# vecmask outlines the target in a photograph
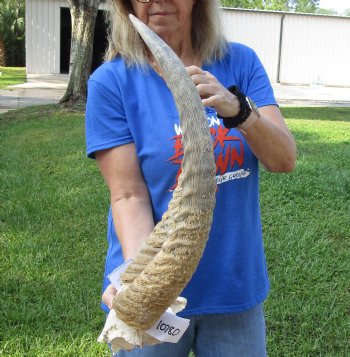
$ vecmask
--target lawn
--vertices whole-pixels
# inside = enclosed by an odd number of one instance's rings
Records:
[[[53,105],[9,112],[0,116],[1,167],[0,182],[2,189],[0,199],[0,355],[37,357],[50,356],[109,356],[107,346],[96,343],[96,339],[103,325],[103,316],[99,308],[101,281],[106,247],[105,234],[108,193],[94,162],[85,158],[83,113],[79,111],[59,109]],[[298,142],[298,164],[293,174],[281,175],[261,172],[261,199],[266,251],[272,287],[266,306],[269,357],[301,357],[308,356],[344,357],[350,354],[350,292],[349,288],[350,234],[350,108],[282,108],[288,123]]]
[[[23,67],[1,67],[0,65],[0,70],[1,74],[0,79],[0,89],[2,89],[6,88],[11,85],[21,84],[22,83],[26,82],[26,69]]]

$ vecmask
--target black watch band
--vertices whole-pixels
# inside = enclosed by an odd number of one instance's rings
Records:
[[[234,128],[244,123],[246,120],[250,115],[252,111],[252,110],[249,104],[245,95],[241,92],[237,86],[231,86],[227,88],[230,92],[236,96],[240,104],[240,108],[239,112],[236,116],[232,117],[224,117],[217,114],[217,117],[223,120],[223,123],[226,128]]]

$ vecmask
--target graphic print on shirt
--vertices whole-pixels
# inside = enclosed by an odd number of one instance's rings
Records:
[[[244,168],[244,144],[241,137],[237,135],[234,135],[234,131],[224,127],[217,115],[214,109],[206,107],[206,112],[213,143],[216,167],[216,181],[218,185],[227,182],[238,179],[242,179],[248,177],[251,172],[249,168],[247,169]],[[177,185],[178,179],[181,173],[181,164],[183,157],[183,149],[181,140],[182,136],[182,131],[179,125],[175,124],[174,127],[175,134],[171,139],[173,142],[173,154],[167,161],[179,166],[176,177],[175,184],[170,189],[170,191],[174,190]]]

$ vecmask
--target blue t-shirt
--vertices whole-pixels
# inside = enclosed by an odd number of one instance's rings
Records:
[[[226,313],[242,311],[252,307],[264,300],[268,294],[269,284],[263,247],[261,221],[259,203],[258,173],[259,165],[241,133],[235,129],[226,129],[213,108],[206,108],[209,126],[213,141],[217,170],[216,177],[218,183],[213,221],[205,252],[193,277],[181,295],[188,299],[187,308],[179,315],[186,316],[214,313]],[[172,95],[163,79],[151,67],[147,72],[135,66],[128,68],[122,58],[119,57],[109,62],[105,63],[92,74],[88,83],[88,98],[86,112],[86,135],[88,156],[93,158],[96,151],[134,142],[141,169],[150,194],[155,224],[159,221],[166,210],[176,184],[183,154],[179,118]],[[266,73],[254,50],[240,44],[230,44],[228,52],[224,58],[209,65],[204,64],[203,69],[209,71],[226,87],[236,85],[260,107],[268,105],[276,105],[273,91]],[[106,276],[123,262],[122,252],[114,227],[111,212],[109,212],[107,237],[108,243],[103,290],[110,282]]]

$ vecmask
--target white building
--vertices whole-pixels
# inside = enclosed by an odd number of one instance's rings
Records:
[[[322,84],[332,86],[341,86],[350,87],[350,17],[343,17],[292,13],[240,10],[224,10],[223,15],[224,30],[228,39],[246,44],[256,51],[263,63],[272,82],[276,82],[292,84]]]
[[[321,84],[325,85],[350,87],[350,17],[344,17],[276,12],[230,9],[224,8],[222,12],[223,28],[228,40],[243,43],[251,47],[256,51],[263,63],[272,82],[276,82],[292,84]],[[68,4],[65,0],[26,0],[26,65],[28,74],[51,74],[68,73],[70,37],[71,25]],[[103,20],[102,11],[106,7],[102,3],[96,24],[93,67],[98,66],[101,62],[105,44],[105,27]]]

